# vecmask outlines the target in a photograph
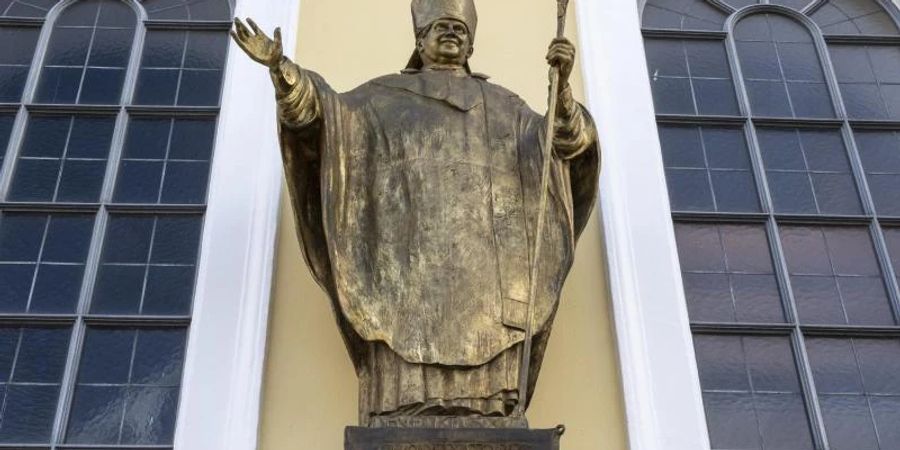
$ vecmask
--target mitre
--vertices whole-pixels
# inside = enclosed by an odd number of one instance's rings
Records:
[[[474,0],[413,0],[411,6],[415,33],[417,38],[420,31],[437,20],[448,18],[458,20],[467,26],[472,43],[474,39],[478,20]],[[416,71],[422,68],[422,63],[418,51],[415,49],[406,67],[407,71]],[[464,66],[470,74],[468,62]]]

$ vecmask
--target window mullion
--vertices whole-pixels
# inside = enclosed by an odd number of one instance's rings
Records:
[[[779,225],[773,214],[767,223],[767,227],[772,255],[774,260],[774,266],[785,311],[786,318],[793,326],[791,342],[794,349],[794,358],[797,365],[802,389],[815,447],[824,450],[829,449],[823,415],[819,404],[817,392],[805,343],[805,339],[800,324],[799,315],[794,297],[786,258],[780,237]]]
[[[61,384],[59,401],[51,439],[51,444],[53,449],[64,443],[69,413],[71,406],[86,327],[84,316],[89,313],[90,303],[98,270],[104,237],[108,220],[108,213],[102,206],[96,216],[88,257],[86,261],[82,287],[76,311],[77,318],[73,327],[64,375]]]
[[[5,200],[11,183],[14,166],[18,157],[19,151],[24,138],[25,130],[28,120],[28,110],[23,106],[19,107],[6,150],[2,167],[0,167],[0,201]]]
[[[871,226],[871,231],[874,241],[875,248],[883,273],[882,277],[886,280],[887,284],[886,286],[893,313],[895,324],[900,324],[900,287],[896,276],[896,272],[889,254],[880,221],[875,217]]]

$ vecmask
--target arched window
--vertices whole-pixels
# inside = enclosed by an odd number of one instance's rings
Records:
[[[172,448],[176,423],[207,192],[220,101],[231,14],[228,0],[0,0],[0,243],[0,448],[94,448]]]
[[[714,449],[899,449],[900,372],[900,237],[900,42],[895,7],[872,0],[648,0],[642,16],[646,50],[665,168],[710,437]]]

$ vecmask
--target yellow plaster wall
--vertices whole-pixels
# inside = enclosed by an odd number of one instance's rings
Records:
[[[285,201],[281,222],[262,409],[260,450],[341,450],[343,426],[356,423],[357,385],[355,375],[335,326],[329,303],[312,279],[301,258],[289,204]],[[579,245],[576,263],[563,294],[537,392],[528,416],[533,427],[552,427],[561,422],[569,429],[563,440],[565,450],[625,450],[626,442],[623,407],[608,302],[599,219],[593,217]],[[348,90],[371,78],[402,69],[414,46],[408,0],[302,0],[296,62],[321,74],[339,91]],[[543,56],[555,29],[555,3],[551,0],[479,0],[480,19],[472,70],[489,74],[494,81],[518,93],[538,111],[546,109],[547,71]],[[575,18],[570,16],[570,39],[576,41]],[[577,96],[581,99],[581,79],[572,80]],[[269,29],[278,24],[263,24]]]

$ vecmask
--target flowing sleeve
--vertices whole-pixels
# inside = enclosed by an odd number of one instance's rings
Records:
[[[556,155],[563,160],[567,160],[577,157],[587,150],[597,141],[596,129],[590,115],[584,107],[577,103],[574,99],[571,88],[567,86],[559,95],[559,104],[556,121],[556,133],[554,137],[554,147]]]

